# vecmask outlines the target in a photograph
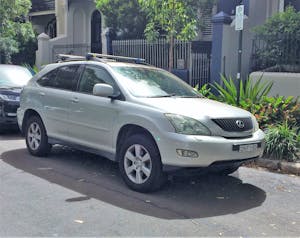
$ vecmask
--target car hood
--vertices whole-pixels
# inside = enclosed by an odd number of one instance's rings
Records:
[[[205,98],[187,98],[172,97],[168,98],[139,98],[139,102],[146,106],[157,108],[165,113],[169,113],[182,115],[197,119],[206,118],[243,118],[252,116],[248,111],[222,103],[212,100]]]

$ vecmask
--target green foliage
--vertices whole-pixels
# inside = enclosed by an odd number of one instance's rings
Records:
[[[35,63],[36,53],[37,47],[38,49],[37,42],[37,38],[35,37],[27,41],[20,37],[19,40],[19,52],[15,54],[12,55],[11,58],[12,63],[17,65],[21,65],[25,63],[32,65],[36,64]]]
[[[233,105],[237,106],[237,93],[239,89],[240,95],[240,106],[250,101],[255,104],[260,102],[265,96],[267,96],[273,85],[273,83],[262,83],[262,76],[257,82],[253,83],[248,77],[245,82],[241,81],[240,88],[238,88],[237,80],[232,79],[231,77],[227,78],[221,75],[222,84],[216,83],[212,86],[217,92],[219,96],[209,95],[214,99]]]
[[[269,127],[266,134],[266,144],[265,155],[269,157],[272,157],[276,159],[283,159],[291,161],[294,161],[298,159],[297,153],[299,152],[300,141],[300,137],[296,134],[295,130],[291,129],[287,122],[283,123],[284,124]]]
[[[253,29],[256,34],[256,38],[260,40],[265,46],[257,51],[255,57],[257,61],[266,66],[283,65],[293,65],[297,64],[300,65],[299,57],[300,53],[300,12],[296,12],[296,10],[291,6],[286,8],[285,12],[279,13],[276,14],[267,20],[266,23]]]
[[[95,0],[97,7],[105,16],[106,25],[114,30],[118,34],[120,39],[127,39],[142,38],[146,25],[146,14],[142,11],[140,6],[137,0]]]
[[[202,95],[205,97],[211,98],[212,92],[211,94],[211,89],[208,84],[204,84],[200,89],[198,84],[195,88],[196,92],[197,91]]]
[[[241,105],[242,108],[249,111],[254,114],[259,124],[262,129],[266,129],[268,126],[272,125],[274,126],[278,124],[282,124],[283,122],[287,122],[290,127],[294,127],[299,128],[300,126],[300,104],[297,98],[291,96],[286,98],[282,96],[278,96],[276,97],[264,97],[259,103],[255,103],[250,100],[244,101]]]
[[[170,43],[169,52],[169,70],[173,69],[173,52],[174,40],[177,39],[186,41],[194,39],[197,33],[197,28],[200,28],[201,22],[199,19],[199,12],[202,9],[203,14],[205,14],[207,10],[205,11],[201,8],[210,6],[210,12],[215,1],[209,0],[138,0],[138,1],[142,8],[146,13],[148,22],[145,31],[146,38],[151,41],[155,40],[161,35],[166,36]]]
[[[1,0],[0,3],[0,51],[1,61],[6,62],[10,62],[11,56],[13,53],[17,53],[19,51],[20,43],[20,38],[24,41],[28,41],[34,37],[32,26],[30,22],[26,21],[26,17],[31,7],[31,0]]]

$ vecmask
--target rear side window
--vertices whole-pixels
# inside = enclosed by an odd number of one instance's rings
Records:
[[[52,71],[41,78],[37,81],[41,86],[50,87],[60,89],[69,90],[73,90],[76,88],[77,82],[77,75],[76,73],[79,67],[79,65],[67,65],[69,66],[64,66]]]

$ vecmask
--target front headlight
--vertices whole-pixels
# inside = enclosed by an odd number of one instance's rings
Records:
[[[10,99],[9,98],[7,95],[1,94],[0,95],[0,100],[6,101]]]
[[[188,135],[201,135],[210,136],[211,134],[210,130],[200,122],[196,120],[195,119],[180,115],[174,114],[165,114],[165,115],[169,120],[174,127],[176,132],[176,133]]]
[[[253,132],[255,132],[259,130],[259,125],[254,115],[251,115],[253,126]]]

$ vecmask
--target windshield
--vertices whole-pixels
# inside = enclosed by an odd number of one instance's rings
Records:
[[[27,84],[27,82],[31,79],[32,75],[28,69],[21,67],[5,66],[1,66],[0,69],[0,88],[13,87],[22,87]]]
[[[137,97],[172,97],[170,96],[179,97],[202,97],[202,95],[200,94],[191,87],[178,78],[174,75],[164,70],[142,67],[118,66],[113,66],[114,70],[121,79],[123,84],[127,87],[131,94]]]

